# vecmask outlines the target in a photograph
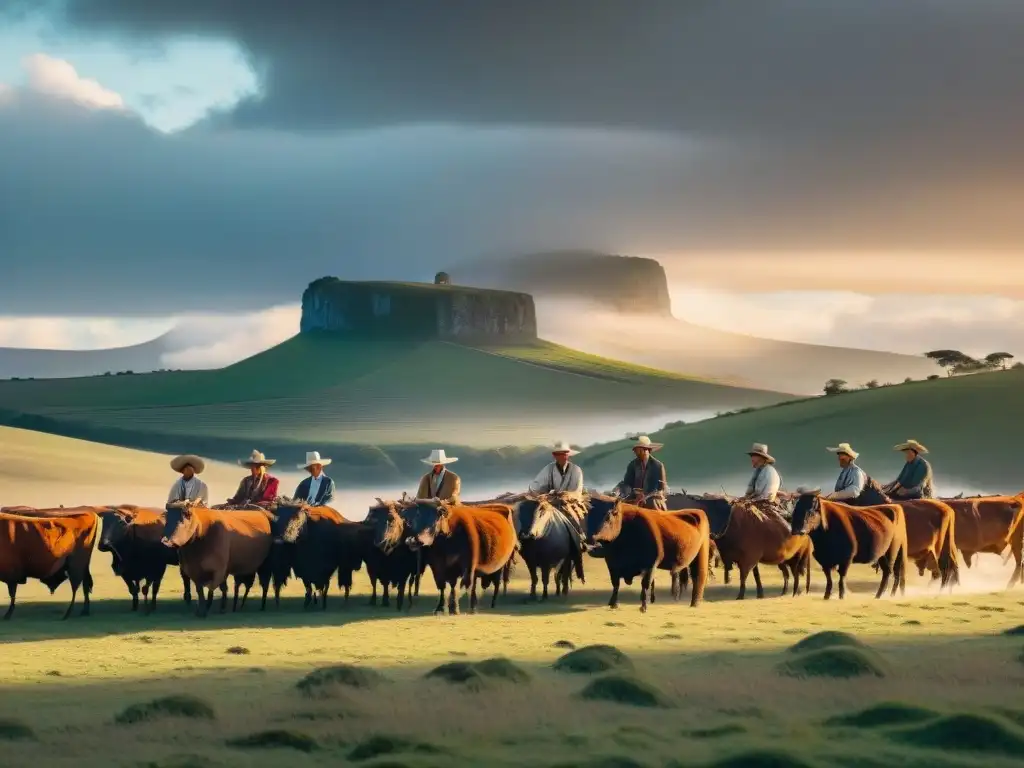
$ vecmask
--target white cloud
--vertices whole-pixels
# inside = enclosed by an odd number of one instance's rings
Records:
[[[57,350],[84,350],[107,349],[142,343],[160,335],[173,326],[173,320],[158,319],[76,317],[52,317],[0,317],[0,347]]]
[[[992,296],[908,295],[868,295],[849,292],[813,292],[737,293],[674,286],[671,290],[673,313],[681,319],[711,328],[784,340],[915,354],[938,348],[957,348],[971,355],[983,355],[993,351],[1008,351],[1024,357],[1024,301]]]
[[[173,332],[170,341],[175,350],[162,355],[161,360],[166,367],[192,369],[222,367],[258,353],[288,339],[298,332],[302,308],[298,304],[280,306],[249,315],[219,315],[208,316],[192,315],[181,320]]]
[[[82,77],[68,61],[50,56],[43,53],[36,53],[25,57],[22,61],[22,67],[25,74],[25,88],[30,91],[55,98],[71,101],[81,106],[94,109],[104,109],[125,110],[125,105],[122,96],[116,92],[105,87],[95,80]],[[0,84],[0,103],[11,101],[16,94],[16,90],[10,86]]]

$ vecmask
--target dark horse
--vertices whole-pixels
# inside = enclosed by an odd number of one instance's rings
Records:
[[[826,581],[825,599],[830,599],[833,587],[832,570],[839,570],[839,599],[845,596],[847,571],[853,563],[878,564],[883,575],[875,598],[883,595],[891,575],[893,579],[892,594],[895,595],[898,589],[905,592],[907,560],[907,541],[906,526],[902,508],[895,504],[866,507],[855,507],[823,499],[818,491],[798,491],[793,511],[791,530],[794,535],[808,535],[813,543],[813,555],[825,573]]]
[[[537,600],[538,570],[542,584],[542,600],[547,600],[551,573],[555,573],[555,595],[567,596],[573,569],[580,580],[584,580],[582,557],[582,543],[579,532],[561,511],[547,496],[525,498],[513,503],[513,520],[520,546],[520,552],[529,570],[531,583],[529,600]]]

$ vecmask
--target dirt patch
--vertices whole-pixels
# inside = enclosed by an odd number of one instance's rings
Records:
[[[592,674],[610,671],[632,671],[634,667],[632,662],[628,656],[617,648],[610,645],[591,645],[573,651],[561,657],[554,663],[553,667],[556,671],[573,673]]]
[[[670,708],[672,704],[668,697],[656,687],[649,683],[632,676],[618,675],[609,675],[592,681],[578,694],[583,699],[613,702],[629,706],[659,708]]]
[[[227,649],[225,653],[232,655],[250,655],[250,649],[240,646],[232,646]]]
[[[113,719],[116,723],[124,725],[146,722],[171,717],[212,720],[216,718],[213,708],[205,701],[197,697],[186,695],[176,695],[155,699],[148,702],[132,705],[126,708]]]
[[[313,738],[302,732],[287,730],[266,730],[226,741],[228,746],[243,749],[291,749],[308,753],[316,750],[320,747]]]
[[[982,754],[1002,754],[1019,758],[1024,752],[1024,731],[997,717],[971,714],[959,714],[941,718],[926,724],[888,733],[887,738],[909,745],[939,750],[952,750]]]
[[[832,717],[825,721],[826,726],[870,729],[892,727],[924,723],[941,716],[938,712],[923,707],[897,702],[883,702],[854,713]]]
[[[370,668],[343,664],[334,666],[317,669],[307,675],[296,684],[297,689],[306,696],[313,698],[330,698],[337,695],[339,688],[371,689],[377,687],[388,680],[382,674]]]
[[[786,660],[777,666],[778,673],[789,677],[804,678],[820,677],[833,678],[848,678],[866,676],[885,677],[888,671],[883,661],[875,654],[863,648],[847,647],[832,647],[800,655],[793,659]]]

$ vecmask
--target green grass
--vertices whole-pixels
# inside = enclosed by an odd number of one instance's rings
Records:
[[[892,446],[912,437],[927,445],[939,485],[952,484],[954,494],[965,484],[990,491],[1019,492],[1024,485],[1017,458],[1019,437],[1016,426],[1024,417],[1024,371],[1014,370],[919,382],[780,404],[661,431],[651,438],[666,444],[657,456],[666,463],[670,485],[702,490],[719,490],[710,485],[719,478],[734,477],[745,483],[750,471],[745,453],[753,442],[767,443],[788,490],[804,483],[830,485],[838,472],[835,458],[824,449],[847,440],[861,453],[859,464],[873,476],[885,481],[895,478],[903,461]],[[619,478],[630,455],[625,440],[591,448],[578,458],[588,475],[607,481]]]
[[[163,451],[176,451],[185,437],[193,449],[217,456],[251,450],[253,444],[311,443],[321,446],[359,446],[370,452],[362,464],[389,463],[386,457],[372,455],[377,446],[419,446],[440,441],[449,446],[545,445],[567,427],[593,415],[607,417],[635,415],[638,401],[649,414],[685,408],[707,409],[779,402],[785,395],[700,381],[580,353],[545,342],[482,350],[440,341],[358,341],[342,335],[302,334],[283,344],[224,369],[68,379],[0,382],[0,423],[96,441]]]
[[[176,767],[369,765],[415,766],[682,766],[745,765],[1010,767],[1021,741],[1020,677],[1013,666],[1020,639],[1003,635],[1017,620],[1024,591],[872,600],[875,575],[864,565],[850,571],[851,595],[844,601],[821,599],[822,576],[816,569],[810,598],[780,598],[774,569],[764,570],[768,599],[735,601],[735,587],[713,582],[700,609],[672,602],[659,578],[658,600],[641,615],[636,587],[624,589],[618,612],[606,608],[609,586],[603,562],[587,560],[587,585],[546,604],[523,604],[527,583],[519,571],[495,610],[486,603],[477,616],[433,617],[435,593],[428,576],[410,614],[366,606],[366,574],[360,572],[348,607],[334,594],[326,612],[301,610],[301,584],[286,587],[281,608],[196,618],[184,609],[175,568],[169,570],[155,614],[130,614],[123,584],[110,572],[108,556],[97,552],[93,569],[96,585],[92,616],[59,621],[68,587],[52,595],[35,581],[21,587],[15,617],[0,625],[0,764],[13,766],[48,765],[87,768],[111,765]],[[789,651],[797,641],[827,629],[844,632],[885,660],[890,674],[843,679],[779,676],[776,666],[808,651]],[[634,667],[570,676],[554,668],[565,640],[626,654]],[[469,687],[426,673],[450,664],[478,672],[483,684]],[[328,681],[333,694],[311,696],[302,680]],[[225,652],[232,646],[251,650],[244,656]],[[662,640],[667,628],[680,631],[674,640]],[[910,588],[924,586],[914,573]]]

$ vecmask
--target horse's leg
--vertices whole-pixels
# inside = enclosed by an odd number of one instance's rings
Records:
[[[755,563],[752,570],[754,576],[756,588],[757,596],[758,599],[764,599],[764,591],[759,571],[758,564]]]

